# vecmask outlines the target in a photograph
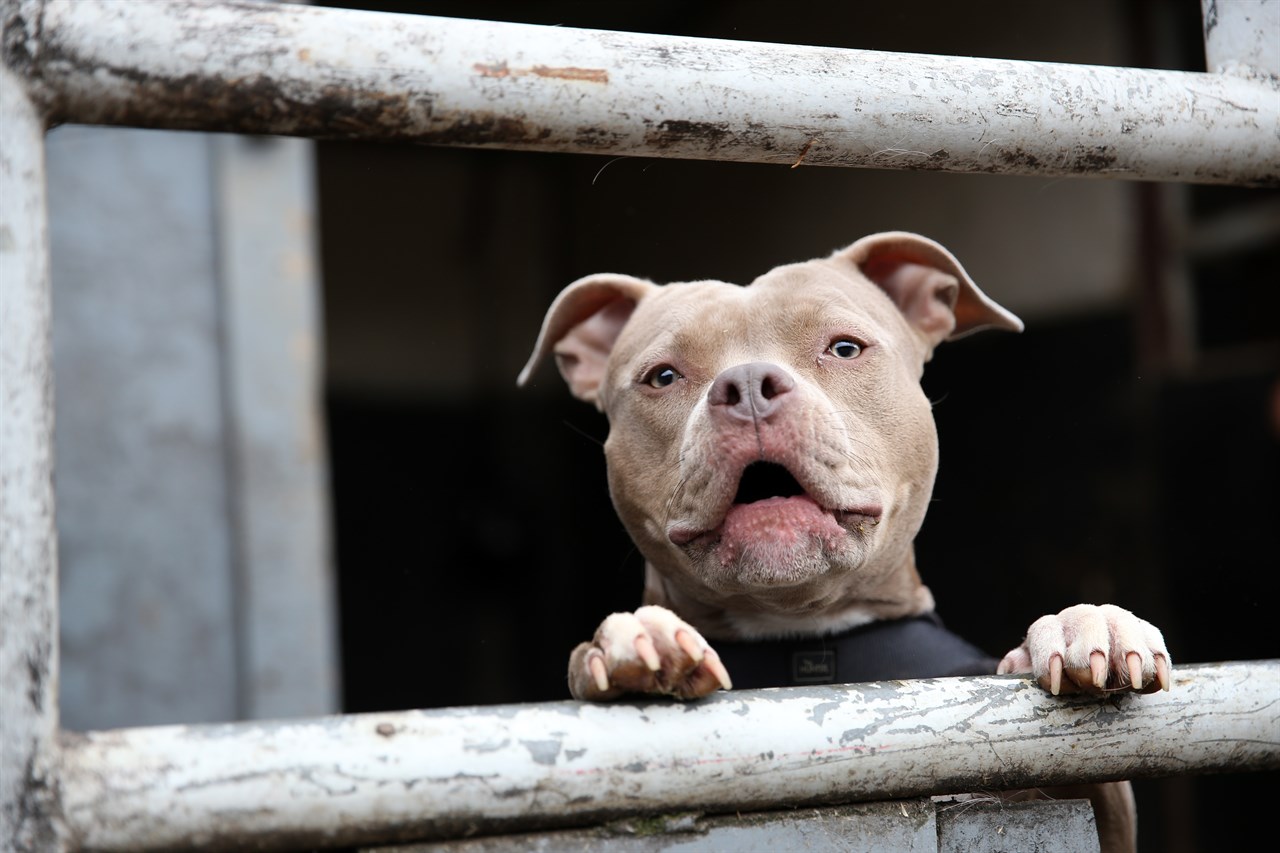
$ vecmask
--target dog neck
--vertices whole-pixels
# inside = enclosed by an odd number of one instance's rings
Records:
[[[869,588],[859,587],[856,595],[811,603],[800,612],[789,608],[773,611],[757,600],[745,595],[711,603],[678,585],[647,562],[643,602],[669,608],[709,639],[748,640],[771,638],[815,636],[844,631],[876,621],[896,619],[931,612],[935,607],[932,593],[922,582],[916,567],[913,548],[896,570],[882,574],[880,582]]]

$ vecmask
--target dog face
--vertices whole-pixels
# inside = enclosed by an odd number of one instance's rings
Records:
[[[561,371],[576,395],[601,407],[611,422],[606,452],[612,498],[624,524],[649,563],[649,600],[723,614],[734,636],[786,632],[799,620],[842,626],[930,609],[932,601],[915,572],[911,543],[924,518],[937,466],[937,433],[918,378],[936,343],[987,325],[1020,329],[1017,319],[985,298],[946,250],[922,237],[895,233],[867,238],[826,259],[779,267],[744,287],[714,281],[658,285],[623,276],[593,276],[571,285],[552,306],[530,368],[546,348],[554,346]]]
[[[611,492],[624,523],[652,564],[707,589],[718,600],[746,597],[767,611],[802,612],[862,587],[903,556],[922,520],[936,466],[936,440],[929,405],[918,385],[923,347],[885,295],[869,284],[846,277],[825,264],[807,264],[775,271],[745,288],[709,282],[668,286],[638,305],[609,359],[600,400],[612,426],[606,446]]]

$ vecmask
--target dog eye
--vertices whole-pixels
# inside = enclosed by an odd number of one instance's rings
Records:
[[[862,351],[862,346],[854,341],[846,339],[841,339],[832,343],[828,348],[831,353],[838,358],[843,359],[852,359],[857,357]]]
[[[662,365],[655,368],[650,372],[645,380],[646,383],[655,388],[662,388],[670,386],[678,379],[682,378],[681,374],[672,367],[666,365]]]

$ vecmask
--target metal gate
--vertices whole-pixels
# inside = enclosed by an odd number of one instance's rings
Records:
[[[1004,788],[1185,773],[1280,768],[1275,699],[1280,693],[1280,661],[1183,667],[1173,693],[1105,703],[1051,700],[1023,678],[986,678],[813,688],[721,695],[697,706],[594,707],[568,703],[377,714],[279,722],[64,732],[57,722],[57,563],[52,481],[52,399],[43,134],[63,122],[520,149],[803,164],[1266,185],[1280,183],[1280,2],[1204,2],[1208,74],[754,44],[419,17],[226,0],[137,3],[106,0],[2,0],[4,65],[0,70],[0,670],[0,845],[16,850],[154,850],[359,844],[584,824],[623,816],[693,808],[719,812],[924,795],[977,787]]]

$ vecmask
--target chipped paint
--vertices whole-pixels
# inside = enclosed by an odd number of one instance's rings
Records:
[[[505,62],[493,64],[476,63],[472,66],[480,76],[502,79],[510,77],[532,76],[551,79],[577,81],[606,84],[610,81],[607,69],[568,67],[551,67],[543,65],[536,65],[527,69],[511,68]]]
[[[552,67],[537,65],[530,70],[535,76],[549,78],[597,83],[609,83],[609,76],[606,69],[567,67]]]

